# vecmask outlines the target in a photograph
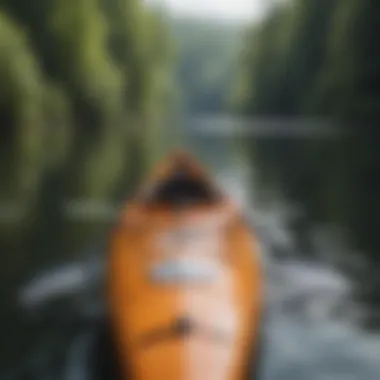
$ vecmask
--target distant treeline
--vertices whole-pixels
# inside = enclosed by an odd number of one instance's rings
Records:
[[[268,183],[274,183],[289,197],[302,203],[308,211],[309,220],[326,223],[337,223],[347,231],[347,236],[355,252],[352,262],[347,252],[343,252],[341,262],[357,281],[359,298],[380,306],[380,277],[378,273],[380,265],[380,241],[379,237],[380,195],[380,52],[378,41],[380,33],[380,2],[376,0],[293,0],[274,7],[261,23],[252,27],[247,35],[239,86],[235,95],[235,105],[242,114],[291,121],[307,118],[330,123],[341,130],[341,138],[322,139],[317,132],[309,139],[286,138],[256,139],[247,145],[264,180]],[[300,221],[298,228],[307,234],[308,223],[306,219]],[[305,128],[310,126],[305,122]]]
[[[215,114],[225,112],[229,104],[230,93],[235,84],[239,61],[239,55],[242,45],[241,37],[243,29],[241,25],[211,20],[202,20],[187,18],[178,18],[171,21],[172,31],[178,45],[178,63],[176,69],[176,78],[182,97],[182,109],[187,115],[202,114]]]

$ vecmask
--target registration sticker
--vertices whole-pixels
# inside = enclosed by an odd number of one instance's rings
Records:
[[[216,263],[209,260],[203,260],[192,258],[178,258],[174,259],[169,259],[156,265],[150,272],[150,277],[152,281],[160,283],[178,284],[179,283],[209,283],[214,281],[219,277],[221,270],[220,266]]]

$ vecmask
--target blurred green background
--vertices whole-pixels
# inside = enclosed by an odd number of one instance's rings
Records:
[[[20,283],[50,264],[75,258],[93,243],[105,237],[113,219],[102,216],[84,222],[70,217],[70,205],[76,201],[111,204],[115,207],[132,192],[141,177],[160,157],[174,148],[188,146],[186,138],[192,116],[229,115],[237,119],[278,121],[279,130],[269,139],[254,131],[256,125],[252,120],[252,133],[240,139],[239,147],[251,168],[258,176],[263,193],[274,189],[302,205],[306,212],[293,226],[304,256],[314,256],[311,232],[315,223],[338,226],[352,250],[337,252],[331,260],[354,280],[356,300],[368,307],[366,326],[378,326],[377,311],[380,305],[380,242],[378,230],[380,181],[379,123],[380,119],[380,52],[377,39],[380,32],[380,4],[378,0],[292,0],[274,3],[259,21],[245,23],[178,17],[167,14],[165,7],[146,4],[139,0],[0,0],[0,176],[0,244],[2,255],[0,270],[0,319],[3,341],[0,350],[0,368],[14,367],[33,344],[36,330],[26,326],[14,300]],[[311,126],[307,120],[318,121],[323,130],[316,129],[309,138],[289,137],[289,124],[297,124],[298,132]],[[338,134],[333,138],[319,138],[319,132],[325,132],[326,126]]]

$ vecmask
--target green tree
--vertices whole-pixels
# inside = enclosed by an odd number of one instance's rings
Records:
[[[317,116],[330,121],[330,128],[338,127],[341,132],[340,139],[320,139],[314,135],[309,139],[280,138],[269,140],[257,139],[247,144],[247,149],[252,151],[252,158],[266,182],[281,188],[290,198],[302,203],[306,209],[309,217],[300,221],[300,226],[308,233],[308,224],[314,222],[337,223],[347,231],[347,238],[355,249],[361,252],[358,258],[365,263],[365,270],[359,273],[355,268],[349,268],[349,254],[342,258],[343,267],[352,273],[357,281],[359,298],[378,306],[380,298],[374,269],[380,260],[377,233],[377,220],[380,209],[378,177],[380,164],[380,156],[377,148],[380,137],[377,126],[379,120],[380,72],[380,57],[374,36],[380,33],[379,3],[374,0],[323,1],[317,0],[294,0],[282,5],[275,7],[262,22],[252,28],[246,40],[246,53],[242,58],[242,69],[241,86],[236,96],[238,109],[248,115],[276,118],[284,121],[283,128],[288,128],[287,121],[293,122],[303,117],[313,118]],[[299,127],[310,128],[309,122]]]

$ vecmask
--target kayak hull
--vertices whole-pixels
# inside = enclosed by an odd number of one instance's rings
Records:
[[[259,335],[262,301],[261,270],[255,240],[236,208],[226,197],[215,202],[174,209],[167,204],[147,204],[137,199],[128,204],[112,237],[110,246],[108,291],[110,318],[121,364],[126,378],[141,380],[240,380],[245,379],[253,354],[252,350]],[[166,173],[160,172],[161,181],[171,177],[170,164]]]

